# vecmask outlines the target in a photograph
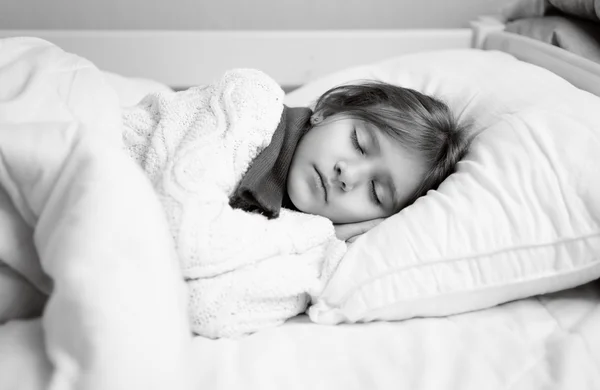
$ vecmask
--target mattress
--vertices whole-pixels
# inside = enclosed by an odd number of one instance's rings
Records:
[[[572,290],[513,302],[482,311],[441,318],[426,318],[403,321],[331,326],[312,324],[305,315],[295,317],[282,326],[265,330],[239,339],[209,339],[198,337],[193,340],[193,360],[196,389],[226,390],[319,389],[335,390],[382,389],[456,390],[507,389],[598,390],[600,383],[600,284],[595,282]],[[40,319],[8,323],[0,334],[0,346],[20,359],[0,359],[4,367],[10,365],[16,370],[34,366],[39,374],[48,373],[47,361],[31,353],[43,344]],[[45,376],[30,375],[20,381],[21,389],[40,388]]]
[[[194,338],[194,363],[198,368],[198,389],[342,389],[346,390],[371,389],[463,389],[600,389],[600,302],[600,284],[596,282],[571,290],[509,303],[481,311],[441,318],[426,318],[395,322],[380,322],[348,325],[324,326],[310,323],[305,315],[296,317],[281,327],[265,330],[238,340]]]

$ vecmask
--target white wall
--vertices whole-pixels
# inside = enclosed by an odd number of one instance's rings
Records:
[[[204,0],[0,0],[0,29],[148,29],[171,30],[251,30],[362,29],[427,28],[454,28],[467,27],[469,21],[478,15],[498,12],[509,0],[214,0],[210,1]]]

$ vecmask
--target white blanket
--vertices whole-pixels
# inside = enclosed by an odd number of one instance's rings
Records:
[[[186,293],[161,207],[147,178],[121,150],[119,106],[116,95],[104,82],[102,75],[92,64],[40,40],[24,38],[0,40],[0,187],[4,191],[0,200],[0,262],[20,278],[11,278],[15,289],[29,287],[50,295],[41,321],[13,321],[0,327],[0,389],[189,389],[188,353],[190,338],[186,309]],[[28,335],[18,344],[18,335]]]

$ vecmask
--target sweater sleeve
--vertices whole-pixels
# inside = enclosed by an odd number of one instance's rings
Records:
[[[261,215],[231,208],[226,201],[212,204],[205,204],[202,211],[198,214],[207,217],[202,224],[203,231],[193,240],[188,240],[181,236],[178,243],[184,276],[190,279],[215,276],[244,266],[277,256],[301,254],[320,246],[325,248],[336,240],[333,225],[325,218],[286,210],[282,210],[280,217],[276,219],[268,219]]]

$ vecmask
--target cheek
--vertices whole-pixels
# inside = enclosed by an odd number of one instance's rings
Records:
[[[302,139],[298,147],[298,148],[302,150],[304,155],[308,157],[318,157],[319,154],[328,149],[331,144],[340,140],[335,140],[333,136],[334,132],[330,129],[326,127],[312,128]]]
[[[393,214],[374,204],[369,189],[362,187],[358,192],[354,198],[348,202],[345,206],[351,216],[355,218],[355,222],[387,217]]]
[[[288,179],[287,187],[288,195],[295,207],[304,212],[310,212],[312,203],[311,200],[312,199],[311,190],[305,173],[303,169],[304,165],[295,165],[291,167]]]
[[[328,208],[331,214],[331,219],[338,223],[352,223],[374,218],[373,216],[373,210],[371,206],[365,203],[364,198],[359,192],[349,194],[345,194],[335,199],[335,201],[330,203]]]

